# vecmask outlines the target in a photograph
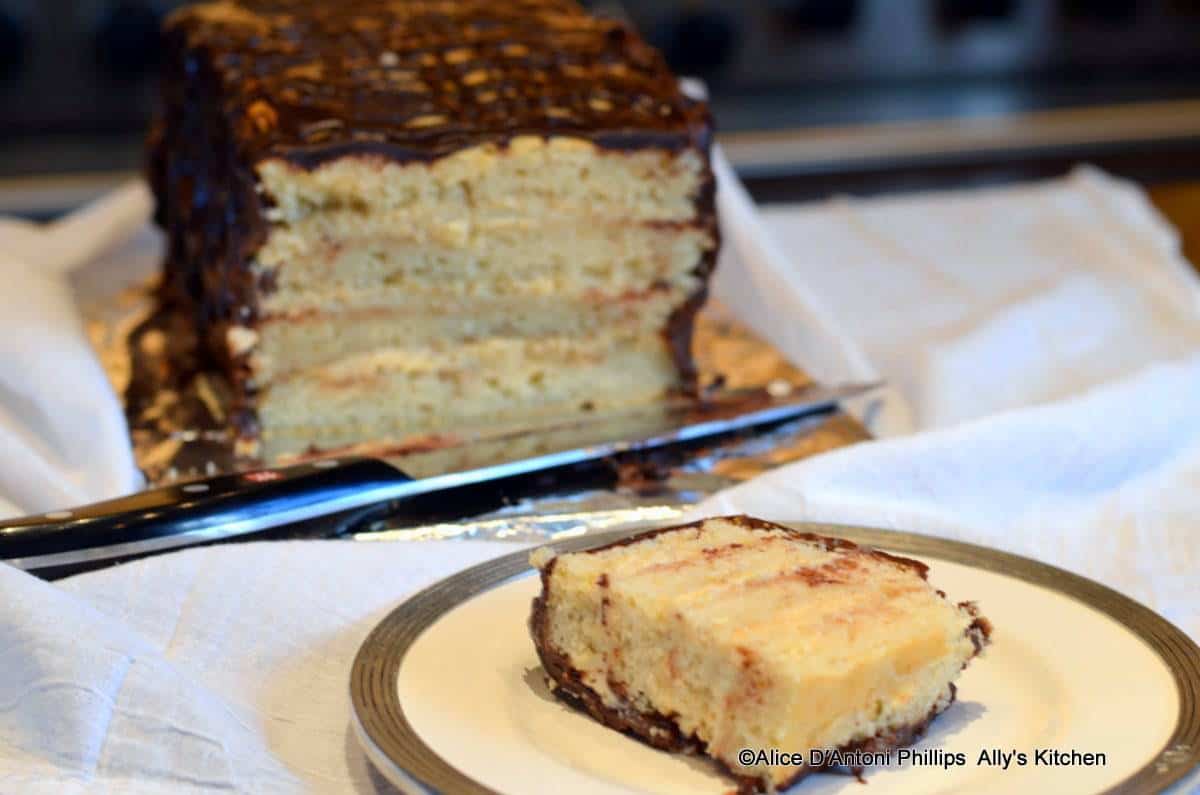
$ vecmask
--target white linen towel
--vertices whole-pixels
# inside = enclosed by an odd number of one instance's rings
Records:
[[[142,481],[134,463],[122,408],[94,354],[77,314],[69,278],[71,271],[92,262],[118,244],[125,242],[144,225],[151,203],[146,188],[136,182],[55,223],[44,226],[0,218],[0,360],[0,517],[55,510],[133,491]]]
[[[752,272],[769,267],[776,291],[789,295],[816,294],[899,396],[876,432],[887,436],[949,425],[1001,411],[1065,398],[1102,383],[1133,374],[1146,365],[1200,350],[1200,280],[1181,254],[1178,234],[1160,217],[1139,187],[1084,166],[1065,178],[1026,185],[867,200],[844,198],[792,207],[770,207],[763,214],[765,227],[786,261],[758,256],[742,264]],[[753,303],[730,302],[745,317],[758,317],[757,327],[785,351],[800,356],[787,315],[754,315]]]

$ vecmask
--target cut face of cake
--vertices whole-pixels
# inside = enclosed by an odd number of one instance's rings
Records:
[[[530,625],[535,647],[557,694],[582,707],[596,719],[663,749],[705,752],[738,778],[744,790],[784,788],[810,769],[788,765],[741,765],[737,753],[742,749],[804,754],[826,749],[875,751],[910,743],[955,698],[954,679],[987,642],[991,627],[970,604],[954,604],[927,582],[924,564],[740,515],[647,533],[596,549],[556,556],[547,547],[534,551],[532,561],[542,574],[542,592],[534,601]]]
[[[266,457],[449,431],[498,430],[652,402],[692,384],[690,336],[717,250],[707,108],[683,95],[659,54],[622,23],[590,17],[570,0],[358,0],[226,0],[189,6],[169,18],[163,118],[151,139],[151,173],[169,243],[167,293],[193,313],[208,352],[230,377],[244,450]]]

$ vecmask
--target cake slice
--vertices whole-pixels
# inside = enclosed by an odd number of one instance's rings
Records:
[[[744,791],[783,789],[814,768],[806,764],[741,764],[740,749],[796,754],[807,763],[813,750],[880,751],[912,742],[955,698],[954,678],[987,643],[991,627],[970,603],[953,604],[927,581],[923,563],[743,516],[732,516],[646,533],[599,548],[555,556],[549,548],[536,549],[531,560],[541,573],[542,590],[534,602],[529,626],[539,657],[556,693],[606,724],[664,749],[706,753],[738,779]]]
[[[269,459],[369,442],[401,442],[411,437],[504,430],[571,419],[587,412],[651,404],[694,385],[689,338],[717,252],[708,108],[683,94],[661,56],[622,22],[591,17],[571,0],[356,0],[222,0],[188,5],[168,18],[162,117],[151,138],[151,176],[169,243],[165,293],[193,317],[208,358],[229,377],[242,452]]]

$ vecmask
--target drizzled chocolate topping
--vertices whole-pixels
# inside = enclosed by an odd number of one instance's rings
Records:
[[[482,142],[502,142],[520,134],[578,136],[606,147],[624,148],[706,146],[710,126],[706,106],[683,95],[660,54],[621,22],[589,16],[571,0],[356,0],[352,4],[307,0],[224,0],[187,7],[169,18],[166,29],[216,73],[236,140],[252,159],[279,155],[306,167],[353,152],[375,151],[397,160],[433,158]]]

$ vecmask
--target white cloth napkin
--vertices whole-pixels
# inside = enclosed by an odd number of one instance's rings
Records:
[[[138,562],[49,585],[0,564],[0,736],[0,793],[18,795],[162,793],[374,793],[378,788],[350,730],[349,673],[354,654],[370,629],[396,604],[422,586],[469,565],[519,547],[495,542],[360,543],[331,541],[251,544],[197,549]]]
[[[766,336],[826,380],[855,380],[880,372],[897,384],[903,411],[885,413],[884,433],[926,428],[942,429],[858,446],[786,467],[712,499],[700,510],[875,524],[963,538],[1020,552],[1090,575],[1156,608],[1196,637],[1200,632],[1196,573],[1200,568],[1200,422],[1190,411],[1200,384],[1194,281],[1172,235],[1135,188],[1085,170],[1066,180],[1014,188],[868,202],[844,200],[769,213],[777,245],[758,236],[743,193],[722,186],[728,248],[716,295]],[[455,570],[512,548],[495,542],[369,544],[311,542],[236,546],[187,551],[47,585],[0,565],[0,764],[0,792],[371,792],[377,788],[349,732],[346,679],[355,648],[375,621],[401,597]]]
[[[55,223],[43,226],[11,219],[0,219],[0,336],[0,515],[7,516],[59,509],[134,490],[142,482],[130,450],[128,434],[121,406],[93,353],[75,307],[69,274],[127,239],[145,224],[151,202],[144,186],[134,183]]]
[[[1178,236],[1135,185],[1084,166],[1065,178],[1027,185],[867,200],[843,198],[800,206],[768,208],[762,216],[777,255],[748,257],[725,274],[730,282],[748,270],[750,281],[762,280],[778,302],[813,295],[894,388],[884,421],[872,429],[884,436],[946,426],[1001,411],[1056,400],[1134,373],[1145,365],[1200,349],[1200,280],[1181,254]],[[803,363],[811,352],[795,342],[812,324],[794,322],[805,313],[755,313],[759,295],[749,293],[744,300],[721,296],[781,348]],[[849,359],[846,378],[860,377],[862,368]],[[737,245],[729,254],[741,258],[745,249]]]

